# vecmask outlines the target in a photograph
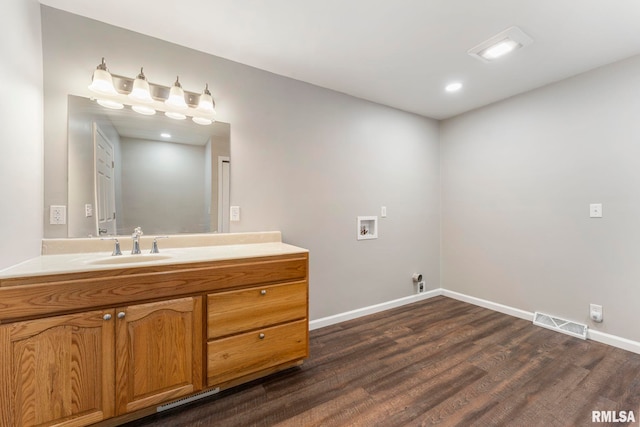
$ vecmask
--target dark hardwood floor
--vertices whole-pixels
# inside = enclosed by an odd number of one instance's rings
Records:
[[[592,411],[633,411],[636,426],[640,424],[640,355],[590,341],[585,341],[535,326],[530,322],[444,297],[437,297],[428,300],[313,331],[310,335],[311,357],[301,366],[221,393],[213,397],[174,411],[140,420],[129,425],[146,426],[409,426],[440,424],[446,426],[586,426],[607,424],[592,424]]]

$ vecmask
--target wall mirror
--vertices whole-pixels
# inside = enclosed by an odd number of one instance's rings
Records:
[[[140,115],[126,107],[120,110],[107,109],[86,98],[68,95],[68,237],[81,237],[131,234],[135,227],[140,226],[146,234],[163,234],[228,232],[229,220],[230,125],[219,121],[205,127],[188,120],[173,120],[161,113],[151,116]]]

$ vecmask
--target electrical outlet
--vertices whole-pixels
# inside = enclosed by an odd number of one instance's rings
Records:
[[[91,204],[85,204],[85,217],[92,217],[93,215],[93,208]]]
[[[66,205],[50,205],[50,225],[62,225],[66,224]]]
[[[601,305],[591,304],[590,305],[590,317],[594,322],[601,323],[603,320],[603,310]]]
[[[600,203],[592,203],[594,204],[590,204],[590,218],[602,218],[603,214],[602,213],[602,204]]]
[[[424,293],[426,290],[426,285],[424,281],[419,281],[417,285],[417,292],[420,293]]]

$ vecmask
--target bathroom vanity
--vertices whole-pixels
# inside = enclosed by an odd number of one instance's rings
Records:
[[[43,242],[43,256],[0,272],[0,426],[49,425],[82,426],[91,424],[114,425],[156,412],[159,406],[213,390],[223,389],[300,364],[308,355],[308,251],[280,242],[280,232],[214,235],[176,236],[162,242],[159,254],[129,255],[123,238],[123,256],[110,256],[111,243],[90,238]],[[152,241],[142,239],[142,252],[148,252]]]

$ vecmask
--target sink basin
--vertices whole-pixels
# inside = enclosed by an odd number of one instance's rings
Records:
[[[112,256],[89,261],[86,263],[93,265],[121,265],[142,263],[154,261],[170,259],[173,256],[165,254],[141,254],[137,255],[132,255]]]

